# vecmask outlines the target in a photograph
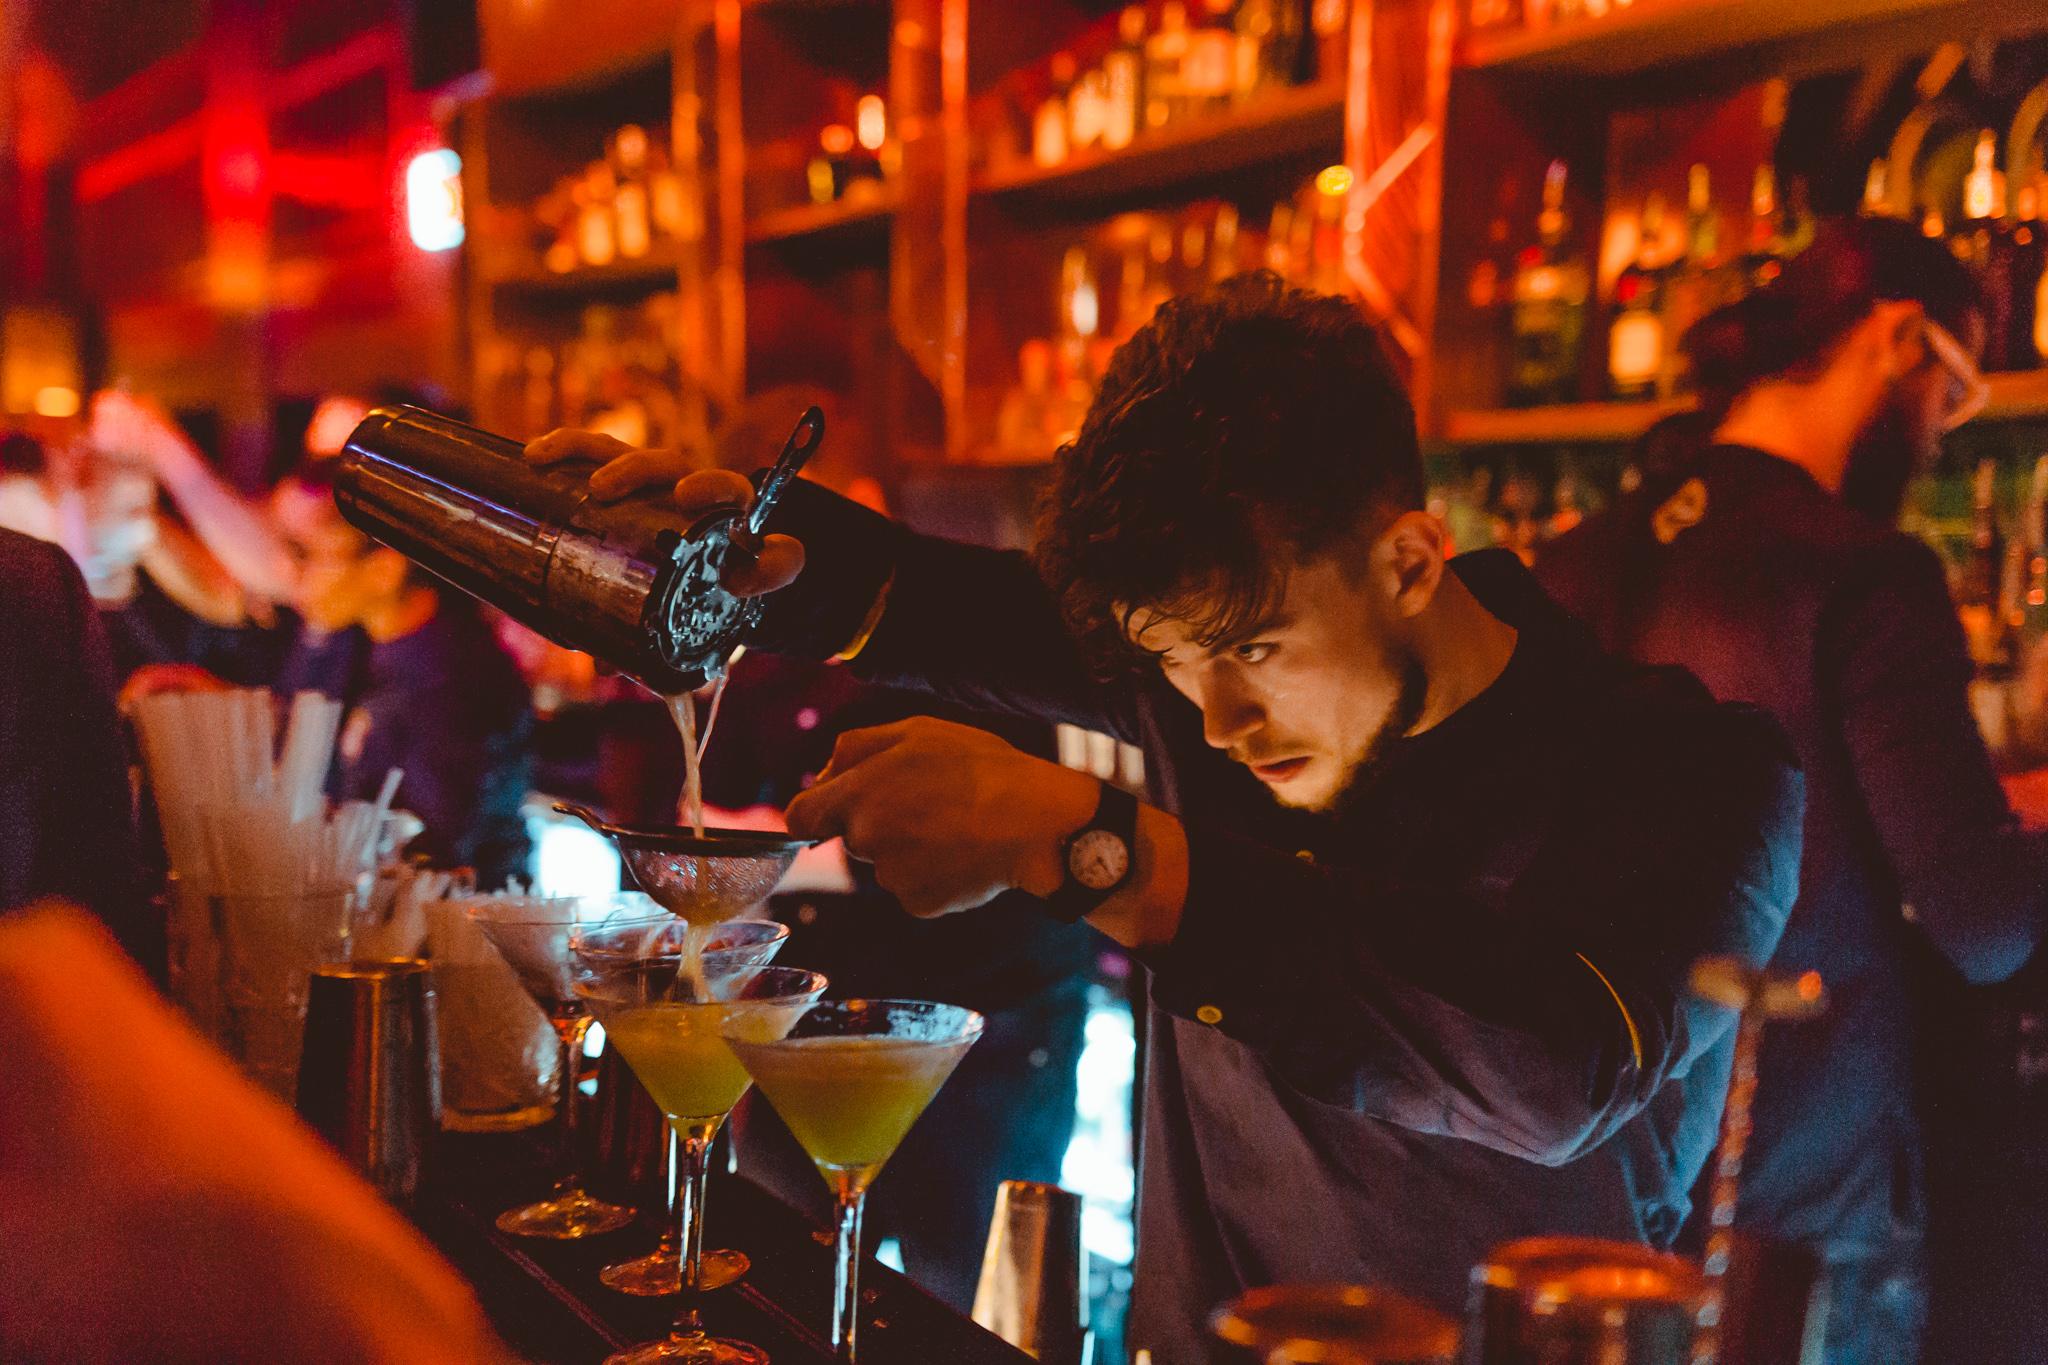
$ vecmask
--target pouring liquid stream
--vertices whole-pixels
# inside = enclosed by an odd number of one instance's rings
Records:
[[[678,810],[678,823],[687,823],[699,839],[705,834],[701,764],[717,715],[726,680],[722,675],[714,685],[709,716],[701,740],[697,729],[695,695],[685,691],[664,698],[679,731],[685,758],[684,782]],[[685,912],[686,927],[683,953],[678,968],[678,987],[687,989],[691,1000],[709,999],[708,983],[703,970],[703,951],[716,921],[693,919]]]

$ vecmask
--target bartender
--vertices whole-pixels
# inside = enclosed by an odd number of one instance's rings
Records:
[[[758,559],[727,571],[736,591],[773,593],[755,645],[807,656],[849,655],[861,676],[924,687],[950,701],[1075,723],[1144,744],[1157,804],[1145,804],[967,727],[921,719],[844,735],[824,777],[788,807],[792,830],[844,839],[913,914],[939,916],[1018,888],[1134,949],[1151,967],[1154,1000],[1131,1341],[1161,1365],[1201,1362],[1207,1311],[1251,1284],[1365,1280],[1458,1309],[1471,1266],[1504,1238],[1562,1232],[1668,1244],[1714,1136],[1720,1088],[1676,1079],[1727,1074],[1733,1017],[1686,992],[1688,966],[1703,952],[1766,960],[1793,900],[1802,781],[1775,725],[1751,710],[1716,705],[1688,675],[1612,662],[1500,551],[1447,559],[1444,527],[1428,513],[1411,405],[1375,331],[1348,301],[1302,293],[1261,272],[1172,303],[1118,352],[1049,493],[1036,559],[922,537],[807,484],[793,488]],[[531,445],[530,459],[620,457],[592,486],[613,495],[664,477],[661,455],[562,431]],[[677,486],[686,509],[747,496],[745,480],[712,471]]]
[[[1789,971],[1819,970],[1831,1001],[1822,1021],[1772,1033],[1765,1043],[1738,1222],[1819,1249],[1830,1272],[1829,1365],[1915,1360],[1925,1312],[1921,1135],[1915,1095],[1914,954],[1929,944],[1972,982],[1996,981],[2018,970],[2038,940],[2048,908],[2048,839],[2019,830],[1967,706],[1970,661],[1937,556],[1895,526],[1908,480],[1938,456],[1940,438],[1982,406],[1983,386],[1972,360],[1986,317],[1976,281],[1941,245],[1890,219],[1832,223],[1772,284],[1700,323],[1685,342],[1702,389],[1734,394],[1708,446],[1556,545],[1538,570],[1546,588],[1595,626],[1608,647],[1645,661],[1689,667],[1720,697],[1762,704],[1785,724],[1806,768],[1809,793],[1800,894],[1776,960]]]

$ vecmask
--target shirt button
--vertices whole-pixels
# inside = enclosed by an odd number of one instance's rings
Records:
[[[1213,1026],[1219,1024],[1223,1017],[1223,1012],[1217,1007],[1212,1004],[1205,1004],[1198,1007],[1195,1013],[1196,1019],[1203,1024]]]

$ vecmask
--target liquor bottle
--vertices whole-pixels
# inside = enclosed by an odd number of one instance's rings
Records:
[[[617,183],[613,204],[618,255],[628,259],[643,258],[650,250],[653,224],[647,169],[648,138],[645,129],[629,123],[618,129],[611,140],[610,158]]]
[[[2026,511],[2025,538],[2027,542],[2026,582],[2021,605],[2023,614],[2022,648],[2030,651],[2043,636],[2048,634],[2048,454],[2037,459]]]
[[[1251,90],[1298,85],[1304,81],[1306,6],[1299,0],[1243,0],[1235,20],[1239,36],[1240,96],[1249,93],[1243,89],[1243,69],[1248,53],[1256,68]]]
[[[1106,77],[1099,66],[1083,72],[1073,83],[1068,93],[1068,146],[1071,155],[1093,148],[1102,142],[1108,102]]]
[[[1051,89],[1036,111],[1033,122],[1032,157],[1036,165],[1047,168],[1057,167],[1066,161],[1070,153],[1069,136],[1070,120],[1069,95],[1077,74],[1077,62],[1071,53],[1061,52],[1052,56],[1049,66]]]
[[[1610,328],[1608,370],[1610,391],[1616,398],[1635,399],[1654,396],[1664,364],[1666,337],[1662,311],[1664,198],[1653,191],[1646,199],[1642,213],[1638,254],[1617,278],[1614,293],[1615,315]]]
[[[1226,202],[1218,206],[1212,227],[1209,260],[1209,277],[1211,281],[1220,281],[1238,273],[1238,247],[1240,223],[1239,211],[1234,204]]]
[[[1144,49],[1147,17],[1144,5],[1129,5],[1120,13],[1118,23],[1118,45],[1103,59],[1104,103],[1102,122],[1102,143],[1105,148],[1116,150],[1130,145],[1143,122],[1143,80],[1145,65]]]
[[[1971,543],[1959,586],[1958,598],[1972,642],[1972,652],[1982,663],[1989,657],[1989,640],[2004,567],[2004,539],[1998,522],[1996,493],[1997,463],[1989,458],[1978,461],[1974,477]]]
[[[1005,397],[997,416],[996,451],[999,461],[1008,464],[1037,464],[1048,460],[1057,444],[1053,437],[1053,351],[1044,339],[1031,339],[1021,346],[1018,359],[1019,381]]]
[[[1665,305],[1664,326],[1668,343],[1658,387],[1666,398],[1679,391],[1685,378],[1684,337],[1693,324],[1724,301],[1726,290],[1721,268],[1718,214],[1713,205],[1708,167],[1697,163],[1689,169],[1686,223],[1686,246],[1682,259],[1674,269],[1664,292]]]
[[[578,259],[584,266],[601,267],[610,264],[617,256],[617,240],[613,205],[616,183],[610,167],[598,162],[587,171],[578,185],[575,200],[577,205],[575,234]]]
[[[1344,291],[1344,248],[1342,222],[1350,181],[1348,174],[1340,180],[1343,188],[1334,191],[1326,185],[1324,176],[1318,176],[1312,192],[1314,229],[1311,241],[1311,265],[1308,287],[1316,293],[1337,294]]]
[[[1231,103],[1236,85],[1238,44],[1232,14],[1236,0],[1199,0],[1194,24],[1189,33],[1183,81],[1188,113],[1195,115],[1211,114]]]
[[[1190,45],[1187,10],[1184,0],[1165,0],[1160,8],[1158,28],[1146,39],[1144,83],[1144,126],[1149,129],[1161,128],[1180,119],[1186,112],[1187,99],[1185,77]]]
[[[1565,243],[1571,224],[1563,203],[1567,168],[1561,160],[1551,162],[1545,177],[1542,209],[1537,220],[1537,241],[1521,253],[1510,289],[1512,346],[1508,389],[1511,401],[1523,405],[1563,402],[1572,396],[1579,367],[1590,278],[1586,262],[1571,255]]]
[[[2006,337],[2006,360],[2012,368],[2027,368],[2040,363],[2044,356],[2036,344],[2036,335],[2042,325],[2042,304],[2048,296],[2048,236],[2040,217],[2040,185],[2033,183],[2020,186],[2013,195],[2014,218],[2008,237],[2005,292],[2009,309]]]
[[[1887,160],[1879,158],[1870,162],[1858,211],[1860,216],[1871,217],[1890,217],[1888,201],[1889,169]]]
[[[2007,208],[2005,175],[1997,168],[1997,135],[1988,128],[1979,133],[1973,152],[1973,165],[1963,183],[1962,220],[1949,242],[1957,257],[1974,268],[1985,285],[1987,311],[1983,366],[1988,371],[2006,369],[2011,312],[2008,235],[2003,221]]]
[[[1304,79],[1335,82],[1343,80],[1348,68],[1351,22],[1351,0],[1311,0],[1310,15],[1313,58],[1313,70],[1305,75]]]
[[[1756,167],[1751,186],[1751,220],[1740,268],[1741,286],[1746,289],[1762,287],[1777,277],[1782,270],[1785,235],[1773,167],[1767,162]]]

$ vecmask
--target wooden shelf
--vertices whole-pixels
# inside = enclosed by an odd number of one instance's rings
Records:
[[[589,295],[626,294],[639,290],[649,292],[678,286],[678,260],[670,245],[658,241],[645,257],[618,261],[602,267],[581,267],[566,273],[551,272],[537,265],[494,275],[487,281],[492,289],[527,297],[571,299]]]
[[[1955,0],[1638,0],[1598,18],[1582,18],[1532,29],[1513,29],[1467,35],[1457,57],[1463,67],[1622,76],[1755,44],[1820,32],[1831,27],[1931,11],[1961,8]]]
[[[976,179],[973,188],[977,195],[1078,202],[1119,197],[1188,183],[1328,148],[1333,157],[1341,150],[1344,97],[1341,85],[1323,82],[1262,96],[1247,106],[1208,118],[1193,119],[1141,137],[1122,150],[1090,149],[1055,167],[1042,167],[1028,161],[991,169]]]
[[[1633,441],[1663,416],[1691,409],[1690,398],[1657,402],[1593,402],[1516,409],[1462,410],[1447,413],[1440,442],[1454,446],[1622,443]],[[1978,422],[2048,418],[2048,369],[1988,375],[1991,398]]]
[[[852,236],[864,229],[885,228],[897,210],[899,198],[893,187],[874,197],[826,204],[803,204],[765,214],[749,222],[746,231],[747,244],[789,244]]]

